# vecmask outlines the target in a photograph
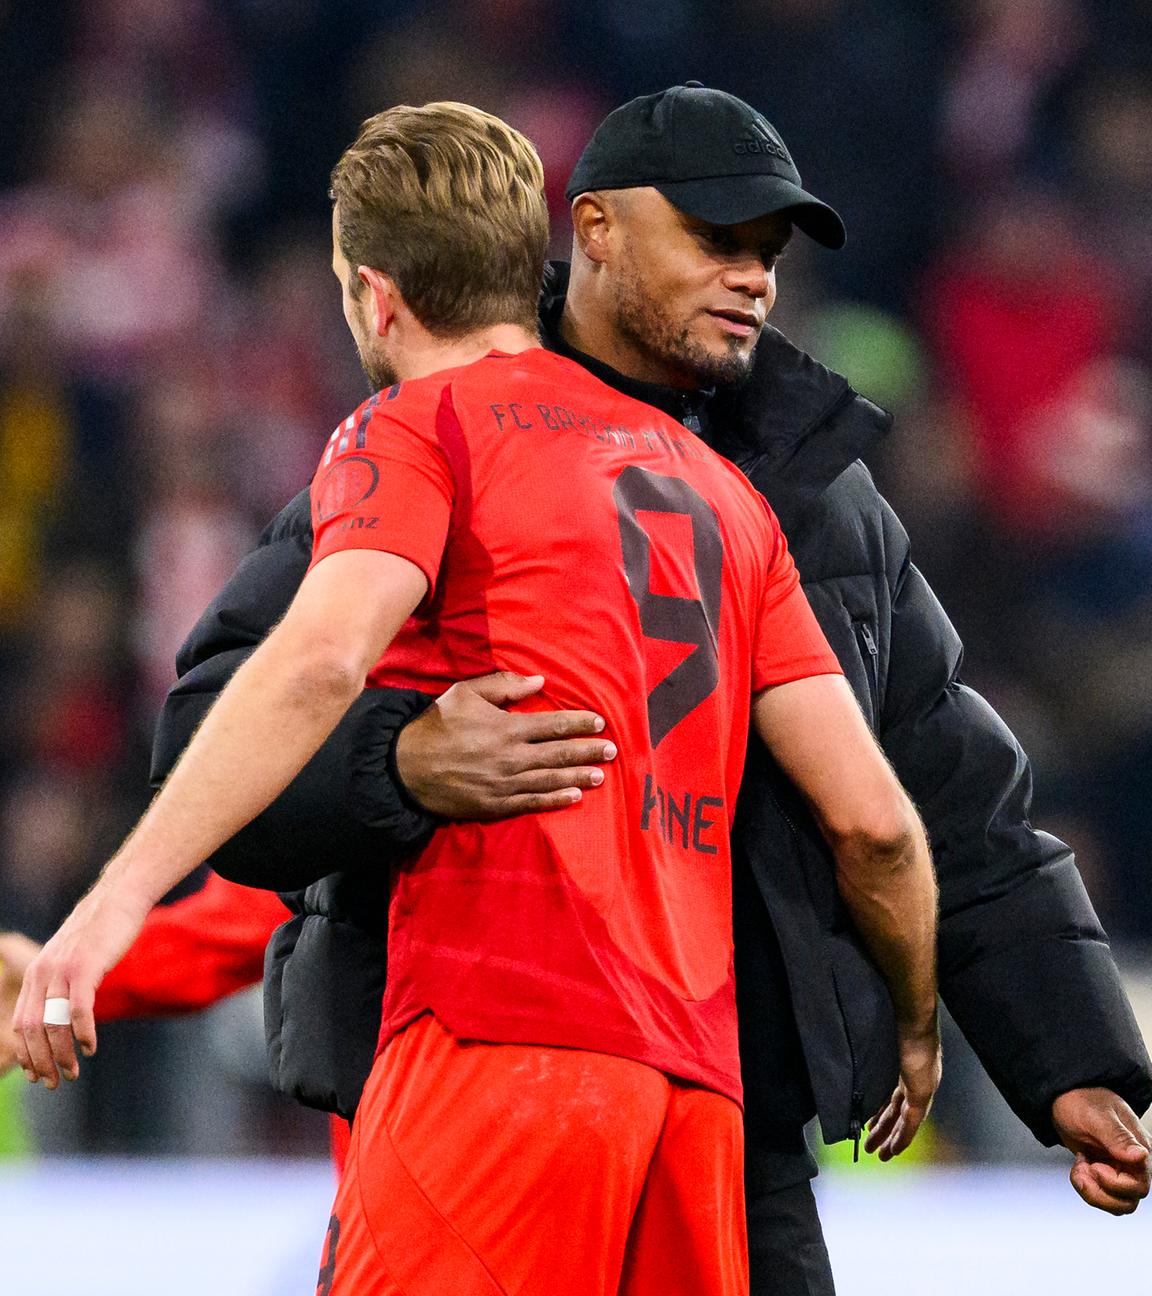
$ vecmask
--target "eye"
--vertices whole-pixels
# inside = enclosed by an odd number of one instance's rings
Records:
[[[708,246],[720,252],[727,254],[736,250],[736,244],[731,232],[721,227],[706,227],[701,232],[701,236]]]

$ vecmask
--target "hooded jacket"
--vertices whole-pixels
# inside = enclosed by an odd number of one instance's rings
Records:
[[[1142,1113],[1152,1101],[1152,1068],[1107,943],[1067,845],[1030,825],[1031,771],[1022,749],[992,707],[960,680],[962,643],[910,556],[908,536],[860,461],[888,430],[890,417],[770,327],[761,335],[750,380],[737,388],[687,394],[636,382],[567,347],[558,334],[568,267],[553,264],[540,303],[545,344],[576,358],[614,387],[666,410],[736,463],[768,500],[780,520],[815,614],[887,756],[921,812],[932,846],[940,887],[939,976],[942,999],[1009,1105],[1042,1143],[1052,1144],[1051,1103],[1069,1088],[1104,1085]],[[374,690],[364,694],[292,786],[210,862],[230,880],[284,891],[297,916],[272,940],[266,967],[266,1020],[274,1085],[307,1103],[351,1115],[372,1062],[386,967],[384,929],[389,864],[422,845],[436,824],[406,797],[390,760],[395,733],[432,699],[410,691]],[[888,1098],[897,1077],[894,1017],[887,991],[837,892],[833,859],[804,803],[754,736],[734,824],[735,946],[751,1184],[756,1183],[756,1148],[777,1153],[770,1178],[811,1173],[798,1131],[814,1113],[828,1142],[854,1136]],[[179,675],[159,723],[153,774],[162,779],[221,686],[285,610],[309,563],[312,536],[306,490],[283,510],[191,633],[178,659]]]

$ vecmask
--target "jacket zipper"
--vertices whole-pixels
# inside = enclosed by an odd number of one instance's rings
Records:
[[[837,1006],[841,1014],[850,1061],[852,1089],[850,1111],[849,1136],[853,1143],[853,1162],[858,1163],[863,1120],[863,1098],[858,1086],[859,1076],[857,1057],[838,985],[833,974],[832,983]],[[768,788],[771,798],[802,854],[802,846],[799,831],[769,782]]]
[[[866,654],[864,663],[871,693],[874,713],[877,725],[879,720],[879,676],[878,663],[879,653],[876,641],[869,623],[865,620],[856,622],[858,637],[862,643]]]
[[[866,619],[857,622],[859,635],[866,653],[865,666],[872,698],[874,725],[878,726],[880,705],[879,692],[878,647],[870,625]],[[857,1071],[854,1047],[851,1036],[847,1029],[847,1020],[837,987],[837,1000],[845,1020],[846,1036],[853,1068],[853,1089],[850,1116],[850,1136],[853,1142],[853,1161],[858,1163],[863,1122],[862,1095],[856,1085]]]
[[[680,398],[681,413],[679,421],[691,433],[704,440],[701,421],[697,407],[689,397],[684,396]]]
[[[858,1087],[858,1071],[856,1054],[846,1015],[838,986],[833,975],[833,988],[836,999],[845,1027],[845,1036],[849,1051],[852,1074],[852,1090],[850,1112],[849,1136],[853,1144],[853,1163],[859,1163],[860,1147],[863,1123],[862,1096]]]

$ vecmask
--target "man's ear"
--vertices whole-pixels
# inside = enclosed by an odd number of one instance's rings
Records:
[[[357,270],[358,279],[365,285],[368,291],[372,326],[376,335],[380,337],[387,336],[395,319],[401,299],[395,282],[388,276],[370,267],[361,265]]]
[[[601,194],[593,191],[580,194],[574,199],[571,211],[575,246],[588,260],[601,265],[608,259],[608,242],[615,223],[615,213],[610,202]]]

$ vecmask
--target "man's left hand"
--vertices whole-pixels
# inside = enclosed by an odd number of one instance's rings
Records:
[[[1052,1117],[1059,1139],[1076,1157],[1069,1177],[1073,1187],[1087,1204],[1114,1215],[1130,1215],[1150,1192],[1149,1154],[1152,1149],[1152,1142],[1133,1111],[1122,1098],[1105,1088],[1084,1088],[1068,1091],[1053,1102]]]
[[[135,903],[104,878],[79,904],[26,970],[13,1016],[18,1060],[30,1082],[44,1081],[46,1089],[56,1089],[61,1076],[74,1081],[80,1073],[75,1044],[86,1057],[96,1050],[96,1032],[93,1008],[96,990],[107,971],[122,958],[140,930],[149,907]],[[45,1002],[50,999],[67,1000],[71,1024],[45,1024]]]

